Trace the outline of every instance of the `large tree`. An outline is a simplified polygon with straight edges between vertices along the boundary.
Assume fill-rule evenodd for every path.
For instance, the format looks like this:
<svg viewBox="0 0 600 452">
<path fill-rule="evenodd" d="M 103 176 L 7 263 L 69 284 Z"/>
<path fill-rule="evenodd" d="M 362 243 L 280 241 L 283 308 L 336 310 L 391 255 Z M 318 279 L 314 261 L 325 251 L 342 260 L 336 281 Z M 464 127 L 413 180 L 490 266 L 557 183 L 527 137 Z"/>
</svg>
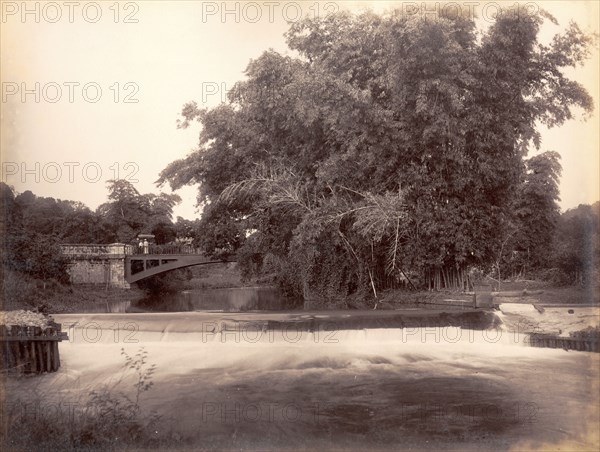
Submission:
<svg viewBox="0 0 600 452">
<path fill-rule="evenodd" d="M 478 40 L 474 21 L 464 17 L 426 18 L 389 13 L 384 15 L 339 13 L 322 18 L 310 18 L 294 23 L 286 34 L 288 45 L 300 55 L 294 59 L 269 50 L 248 65 L 245 80 L 235 85 L 227 103 L 208 110 L 191 103 L 184 106 L 182 127 L 197 119 L 202 125 L 199 148 L 185 159 L 173 162 L 162 172 L 158 183 L 170 182 L 172 188 L 200 183 L 200 201 L 209 207 L 214 224 L 241 224 L 254 232 L 251 254 L 277 258 L 287 282 L 291 279 L 306 297 L 312 287 L 321 295 L 334 292 L 342 296 L 359 289 L 376 291 L 389 283 L 389 276 L 416 275 L 421 284 L 434 288 L 463 286 L 467 265 L 493 263 L 515 218 L 512 207 L 525 170 L 524 159 L 530 146 L 539 147 L 538 122 L 554 127 L 571 118 L 575 106 L 591 112 L 593 102 L 584 88 L 564 75 L 564 68 L 582 64 L 593 41 L 573 23 L 547 47 L 536 40 L 544 18 L 554 21 L 548 14 L 499 14 L 494 24 Z"/>
<path fill-rule="evenodd" d="M 523 273 L 533 268 L 547 267 L 551 264 L 552 250 L 549 245 L 553 240 L 560 215 L 559 199 L 559 180 L 561 172 L 560 155 L 552 150 L 532 157 L 525 161 L 525 170 L 522 181 L 517 190 L 517 195 L 513 206 L 515 217 L 514 228 L 511 232 L 511 263 L 513 273 Z"/>
<path fill-rule="evenodd" d="M 599 276 L 598 271 L 600 267 L 600 201 L 592 205 L 581 205 L 562 214 L 559 220 L 553 244 L 553 262 L 566 278 L 564 282 L 584 284 L 590 287 L 598 286 Z"/>
<path fill-rule="evenodd" d="M 57 201 L 52 198 L 37 197 L 29 191 L 15 196 L 13 189 L 0 181 L 0 231 L 2 238 L 2 245 L 0 249 L 1 264 L 0 287 L 4 284 L 4 270 L 10 270 L 26 274 L 43 280 L 54 279 L 64 282 L 68 281 L 68 276 L 66 272 L 66 263 L 61 255 L 59 246 L 60 236 L 57 232 L 66 215 L 63 210 L 69 211 L 70 202 Z"/>
<path fill-rule="evenodd" d="M 113 231 L 116 240 L 125 243 L 133 243 L 139 233 L 154 233 L 158 243 L 164 243 L 174 240 L 175 232 L 172 222 L 173 208 L 182 200 L 178 195 L 161 193 L 157 195 L 151 194 L 140 194 L 136 188 L 129 181 L 123 180 L 111 180 L 107 182 L 109 192 L 108 201 L 98 207 L 97 214 Z"/>
</svg>

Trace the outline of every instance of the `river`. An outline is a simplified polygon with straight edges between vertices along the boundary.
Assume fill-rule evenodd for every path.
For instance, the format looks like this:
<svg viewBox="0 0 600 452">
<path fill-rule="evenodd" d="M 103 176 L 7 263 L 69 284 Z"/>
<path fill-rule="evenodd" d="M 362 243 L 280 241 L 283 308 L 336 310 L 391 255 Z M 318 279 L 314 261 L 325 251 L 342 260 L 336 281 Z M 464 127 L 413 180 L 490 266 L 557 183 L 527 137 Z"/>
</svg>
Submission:
<svg viewBox="0 0 600 452">
<path fill-rule="evenodd" d="M 136 312 L 175 312 L 198 311 L 231 312 L 260 311 L 276 311 L 301 309 L 302 305 L 301 301 L 283 298 L 276 288 L 270 287 L 241 287 L 236 288 L 198 289 L 151 296 L 137 301 L 116 301 L 103 304 L 88 306 L 85 312 L 127 313 Z"/>
<path fill-rule="evenodd" d="M 11 389 L 23 393 L 35 386 L 67 397 L 114 380 L 125 371 L 121 348 L 133 355 L 143 346 L 150 363 L 157 365 L 153 388 L 142 396 L 144 410 L 155 410 L 163 417 L 157 435 L 178 433 L 192 449 L 347 450 L 383 449 L 440 450 L 519 450 L 534 448 L 573 450 L 598 445 L 598 354 L 528 347 L 524 335 L 506 329 L 494 314 L 464 310 L 408 309 L 401 311 L 281 311 L 285 303 L 271 292 L 238 290 L 180 294 L 173 298 L 127 306 L 126 312 L 55 315 L 69 333 L 71 340 L 60 344 L 62 367 L 57 373 L 10 382 Z M 123 388 L 131 387 L 131 377 L 124 377 Z"/>
</svg>

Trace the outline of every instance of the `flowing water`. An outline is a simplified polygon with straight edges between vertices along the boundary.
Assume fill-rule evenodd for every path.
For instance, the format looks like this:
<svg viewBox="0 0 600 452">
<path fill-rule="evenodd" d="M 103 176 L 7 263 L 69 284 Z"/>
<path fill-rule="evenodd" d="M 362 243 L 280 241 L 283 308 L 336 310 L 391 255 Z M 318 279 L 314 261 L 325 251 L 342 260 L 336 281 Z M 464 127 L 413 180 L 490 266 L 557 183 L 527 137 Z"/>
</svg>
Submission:
<svg viewBox="0 0 600 452">
<path fill-rule="evenodd" d="M 142 403 L 145 410 L 157 410 L 163 417 L 156 435 L 178 433 L 195 449 L 350 450 L 381 449 L 519 450 L 560 445 L 565 451 L 598 445 L 598 354 L 527 347 L 523 335 L 498 327 L 489 317 L 478 315 L 479 325 L 468 312 L 449 315 L 417 310 L 377 312 L 273 312 L 281 307 L 258 294 L 243 301 L 239 291 L 219 305 L 215 296 L 195 298 L 185 294 L 167 304 L 172 312 L 69 314 L 55 316 L 69 333 L 71 340 L 60 344 L 62 366 L 59 372 L 16 383 L 21 391 L 34 384 L 59 391 L 63 398 L 113 380 L 123 372 L 122 348 L 132 355 L 142 347 L 149 353 L 149 363 L 157 364 L 153 388 L 143 396 Z M 263 312 L 213 312 L 250 309 L 263 308 Z M 129 376 L 122 383 L 131 388 Z M 433 318 L 446 319 L 437 325 Z"/>
</svg>

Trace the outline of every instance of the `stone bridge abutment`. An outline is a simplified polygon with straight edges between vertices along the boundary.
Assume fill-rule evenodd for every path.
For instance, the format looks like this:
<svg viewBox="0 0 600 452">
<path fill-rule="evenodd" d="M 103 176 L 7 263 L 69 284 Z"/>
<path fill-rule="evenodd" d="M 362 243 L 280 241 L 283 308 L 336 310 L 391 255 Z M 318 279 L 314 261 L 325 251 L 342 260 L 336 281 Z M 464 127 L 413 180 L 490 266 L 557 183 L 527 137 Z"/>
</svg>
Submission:
<svg viewBox="0 0 600 452">
<path fill-rule="evenodd" d="M 134 252 L 132 245 L 117 243 L 107 245 L 85 244 L 65 244 L 61 245 L 62 253 L 68 261 L 68 271 L 72 284 L 114 288 L 129 289 L 131 285 L 125 280 L 126 266 L 126 257 Z"/>
</svg>

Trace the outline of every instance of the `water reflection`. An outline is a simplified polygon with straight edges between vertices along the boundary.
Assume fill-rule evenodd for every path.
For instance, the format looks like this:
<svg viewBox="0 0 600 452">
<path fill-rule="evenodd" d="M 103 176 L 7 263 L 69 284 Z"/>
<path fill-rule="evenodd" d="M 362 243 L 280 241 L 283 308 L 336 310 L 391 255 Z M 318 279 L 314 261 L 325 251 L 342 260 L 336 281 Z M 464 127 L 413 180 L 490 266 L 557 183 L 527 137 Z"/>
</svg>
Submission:
<svg viewBox="0 0 600 452">
<path fill-rule="evenodd" d="M 135 302 L 115 302 L 97 306 L 88 312 L 109 312 L 113 313 L 126 312 L 175 312 L 198 311 L 238 312 L 255 311 L 276 311 L 302 309 L 302 301 L 285 298 L 275 287 L 244 287 L 242 288 L 203 289 L 151 296 Z"/>
<path fill-rule="evenodd" d="M 100 303 L 88 303 L 81 305 L 78 309 L 78 313 L 119 313 L 140 312 L 144 311 L 140 311 L 132 310 L 132 302 L 127 300 L 122 301 L 107 301 Z"/>
</svg>

